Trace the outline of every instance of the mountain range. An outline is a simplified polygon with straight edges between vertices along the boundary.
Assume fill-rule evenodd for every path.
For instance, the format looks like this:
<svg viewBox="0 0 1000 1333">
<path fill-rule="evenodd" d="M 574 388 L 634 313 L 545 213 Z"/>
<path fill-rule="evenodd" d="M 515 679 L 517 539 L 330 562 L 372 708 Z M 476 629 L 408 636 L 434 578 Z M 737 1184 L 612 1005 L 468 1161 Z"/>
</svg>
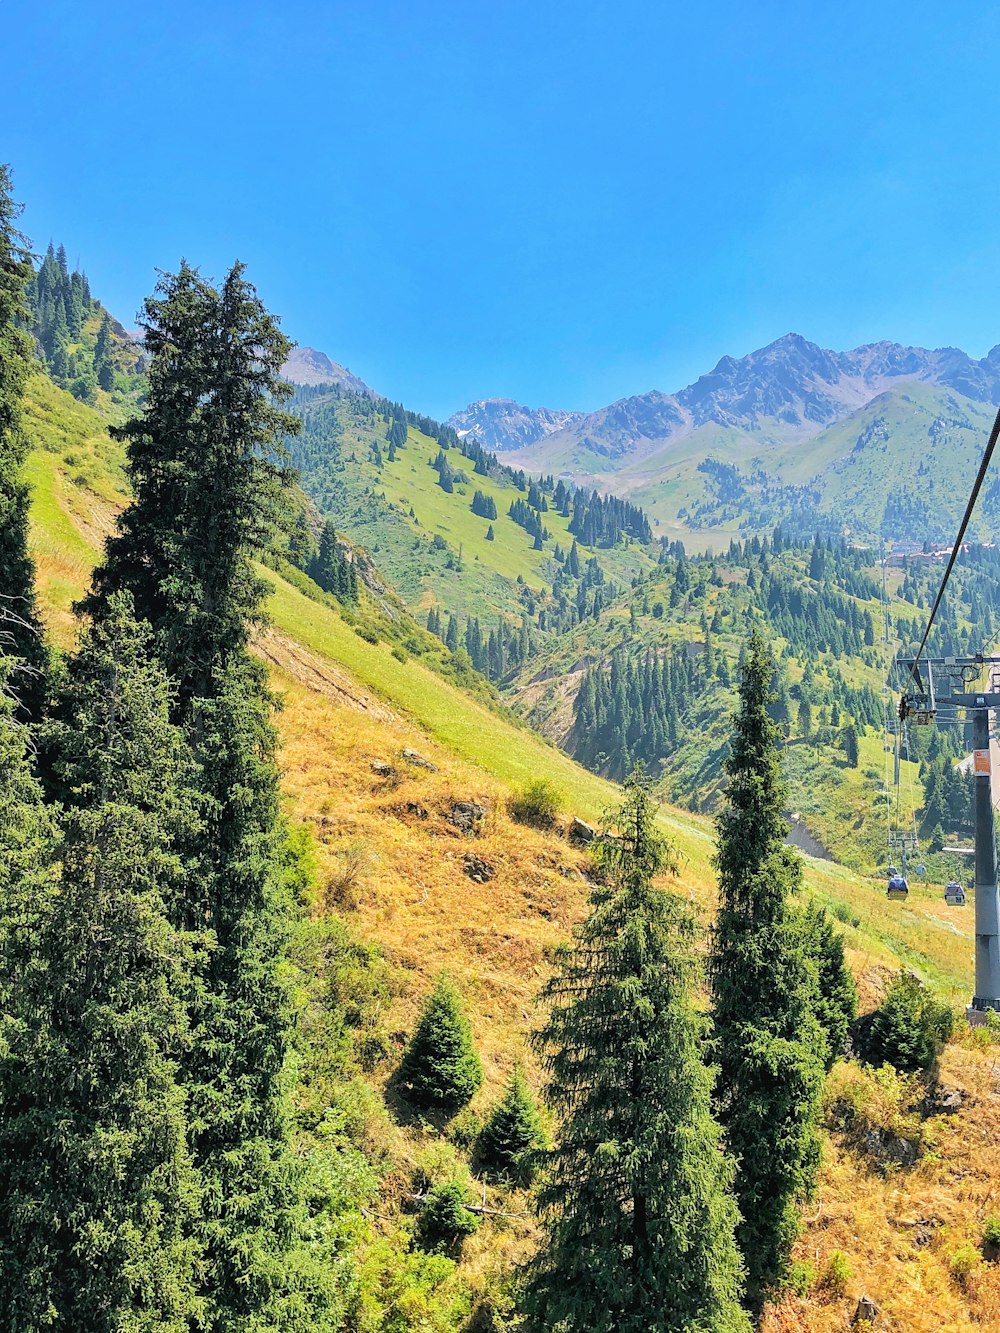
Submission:
<svg viewBox="0 0 1000 1333">
<path fill-rule="evenodd" d="M 507 399 L 483 399 L 454 414 L 448 422 L 461 434 L 472 433 L 485 445 L 501 453 L 524 449 L 548 440 L 573 440 L 608 460 L 637 456 L 664 442 L 709 424 L 747 432 L 810 436 L 856 412 L 884 392 L 909 382 L 946 386 L 977 402 L 1000 403 L 1000 345 L 979 361 L 957 348 L 925 349 L 882 340 L 843 353 L 826 349 L 793 332 L 741 358 L 723 356 L 713 370 L 672 395 L 655 389 L 585 413 L 526 407 Z"/>
<path fill-rule="evenodd" d="M 791 333 L 741 358 L 723 357 L 712 370 L 673 394 L 654 389 L 584 414 L 531 408 L 501 399 L 478 400 L 449 419 L 453 428 L 495 450 L 502 459 L 533 474 L 550 474 L 629 498 L 649 512 L 661 535 L 682 539 L 691 547 L 721 547 L 730 537 L 763 530 L 780 521 L 797 527 L 907 540 L 918 527 L 922 537 L 945 539 L 954 531 L 955 509 L 967 491 L 1000 395 L 1000 346 L 979 360 L 956 348 L 927 349 L 883 341 L 838 353 Z M 998 514 L 983 513 L 980 532 L 996 533 Z"/>
<path fill-rule="evenodd" d="M 843 532 L 865 538 L 946 540 L 952 533 L 1000 396 L 1000 345 L 979 360 L 956 348 L 925 349 L 884 340 L 839 353 L 791 333 L 743 357 L 724 356 L 712 370 L 673 394 L 653 389 L 587 413 L 525 406 L 506 398 L 479 399 L 451 417 L 447 425 L 528 474 L 550 475 L 630 499 L 648 513 L 658 535 L 683 541 L 691 549 L 721 549 L 732 538 L 765 531 L 781 521 L 793 530 Z M 296 347 L 285 366 L 285 376 L 298 387 L 327 386 L 376 398 L 377 394 L 355 374 L 316 348 Z M 1000 488 L 993 488 L 977 519 L 979 537 L 1000 533 Z"/>
</svg>

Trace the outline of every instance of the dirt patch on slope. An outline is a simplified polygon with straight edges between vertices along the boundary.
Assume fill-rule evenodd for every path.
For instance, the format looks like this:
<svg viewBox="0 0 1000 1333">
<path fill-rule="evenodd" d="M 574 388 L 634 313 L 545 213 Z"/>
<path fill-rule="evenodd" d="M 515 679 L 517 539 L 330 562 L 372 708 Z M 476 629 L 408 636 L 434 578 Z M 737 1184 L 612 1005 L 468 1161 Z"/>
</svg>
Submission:
<svg viewBox="0 0 1000 1333">
<path fill-rule="evenodd" d="M 398 722 L 402 720 L 399 715 L 385 704 L 360 689 L 352 676 L 330 661 L 312 652 L 279 630 L 270 627 L 254 636 L 253 646 L 258 655 L 267 663 L 280 669 L 311 690 L 381 721 Z"/>
</svg>

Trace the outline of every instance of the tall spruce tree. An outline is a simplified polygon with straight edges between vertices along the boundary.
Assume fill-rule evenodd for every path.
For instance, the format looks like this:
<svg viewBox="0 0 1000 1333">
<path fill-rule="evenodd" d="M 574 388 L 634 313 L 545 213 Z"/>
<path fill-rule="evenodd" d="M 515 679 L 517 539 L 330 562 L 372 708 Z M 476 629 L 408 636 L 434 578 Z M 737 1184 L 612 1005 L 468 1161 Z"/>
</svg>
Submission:
<svg viewBox="0 0 1000 1333">
<path fill-rule="evenodd" d="M 121 516 L 85 606 L 92 611 L 116 588 L 133 591 L 137 614 L 153 626 L 164 667 L 178 685 L 180 716 L 189 717 L 193 700 L 217 693 L 217 672 L 247 645 L 253 625 L 261 621 L 266 585 L 252 565 L 281 519 L 283 489 L 289 475 L 282 463 L 281 439 L 297 432 L 300 422 L 278 406 L 292 391 L 278 374 L 291 346 L 243 276 L 243 265 L 235 265 L 218 291 L 184 263 L 176 275 L 166 275 L 146 303 L 140 325 L 150 357 L 149 389 L 142 413 L 114 432 L 126 445 L 134 499 Z"/>
<path fill-rule="evenodd" d="M 279 374 L 290 347 L 236 264 L 218 291 L 184 264 L 176 276 L 166 276 L 146 304 L 142 323 L 152 360 L 144 412 L 122 427 L 135 499 L 122 516 L 86 605 L 98 613 L 116 589 L 128 589 L 153 628 L 158 654 L 178 687 L 174 712 L 193 753 L 199 826 L 182 847 L 189 875 L 172 917 L 176 927 L 205 936 L 204 961 L 194 985 L 191 1016 L 195 1037 L 182 1066 L 192 1125 L 192 1144 L 202 1200 L 196 1235 L 205 1250 L 201 1288 L 212 1333 L 274 1328 L 315 1330 L 338 1326 L 342 1266 L 301 1246 L 306 1227 L 301 1169 L 289 1143 L 286 1073 L 292 1014 L 280 971 L 288 914 L 272 708 L 263 669 L 246 651 L 252 628 L 263 621 L 264 583 L 253 566 L 281 513 L 284 472 L 280 440 L 298 426 L 279 406 L 290 391 Z"/>
<path fill-rule="evenodd" d="M 94 353 L 94 372 L 98 383 L 101 389 L 110 392 L 114 386 L 114 367 L 111 354 L 111 326 L 109 314 L 105 310 L 96 338 Z"/>
<path fill-rule="evenodd" d="M 202 1312 L 194 1290 L 199 1245 L 190 1237 L 198 1191 L 188 1146 L 184 1100 L 176 1065 L 188 1043 L 185 943 L 167 921 L 165 900 L 178 891 L 182 864 L 171 849 L 186 815 L 181 781 L 184 752 L 179 732 L 169 721 L 166 679 L 150 652 L 150 632 L 135 623 L 127 595 L 111 598 L 107 620 L 91 628 L 71 666 L 54 747 L 64 794 L 59 892 L 22 901 L 18 927 L 5 933 L 1 962 L 7 991 L 13 986 L 0 1063 L 0 1325 L 6 1328 L 63 1330 L 67 1333 L 185 1333 Z"/>
<path fill-rule="evenodd" d="M 766 1295 L 786 1279 L 791 1245 L 799 1229 L 797 1205 L 812 1190 L 819 1158 L 818 1121 L 826 1041 L 816 1016 L 817 981 L 791 901 L 802 877 L 798 854 L 784 844 L 786 792 L 780 769 L 777 726 L 769 714 L 774 663 L 762 634 L 754 629 L 745 656 L 731 751 L 725 765 L 729 780 L 726 805 L 717 820 L 720 900 L 710 959 L 716 1049 L 720 1072 L 715 1095 L 730 1155 L 737 1160 L 736 1193 L 742 1217 L 737 1237 L 747 1263 L 749 1303 L 757 1311 Z"/>
<path fill-rule="evenodd" d="M 37 716 L 44 690 L 45 653 L 36 607 L 33 564 L 27 551 L 29 490 L 21 472 L 28 448 L 22 421 L 21 401 L 31 361 L 31 338 L 25 330 L 27 315 L 26 291 L 33 274 L 27 242 L 15 226 L 22 208 L 13 198 L 9 168 L 0 163 L 0 634 L 4 634 L 1 649 L 17 660 L 8 673 L 7 688 L 14 692 L 22 716 Z"/>
<path fill-rule="evenodd" d="M 17 716 L 17 702 L 9 686 L 16 659 L 4 655 L 0 640 L 0 1140 L 7 1140 L 18 1112 L 19 1078 L 24 1066 L 14 1053 L 23 1036 L 16 1012 L 24 986 L 40 966 L 36 956 L 38 926 L 50 906 L 55 884 L 56 831 L 31 765 L 28 728 Z M 17 1170 L 5 1151 L 0 1161 L 0 1325 L 8 1328 L 31 1327 L 27 1315 L 38 1310 L 33 1293 L 37 1288 L 30 1260 L 24 1258 L 24 1236 L 16 1221 L 18 1200 L 12 1184 Z"/>
<path fill-rule="evenodd" d="M 679 898 L 653 887 L 652 877 L 667 864 L 668 852 L 654 829 L 655 809 L 647 783 L 635 774 L 627 783 L 624 804 L 611 820 L 616 837 L 598 843 L 601 885 L 593 891 L 589 916 L 559 957 L 557 974 L 543 992 L 552 1009 L 537 1041 L 548 1075 L 548 1099 L 558 1118 L 556 1141 L 538 1201 L 548 1236 L 526 1279 L 524 1302 L 529 1328 L 566 1333 L 742 1333 L 750 1327 L 741 1305 L 742 1266 L 733 1237 L 738 1215 L 730 1191 L 732 1169 L 720 1151 L 720 1131 L 710 1112 L 712 1077 L 702 1058 L 704 1024 L 691 998 L 696 977 L 691 916 Z"/>
<path fill-rule="evenodd" d="M 806 953 L 815 966 L 817 987 L 814 1011 L 826 1038 L 825 1067 L 828 1071 L 843 1053 L 851 1026 L 857 1017 L 858 1001 L 856 982 L 845 958 L 843 934 L 836 927 L 824 908 L 809 904 L 799 916 Z"/>
</svg>

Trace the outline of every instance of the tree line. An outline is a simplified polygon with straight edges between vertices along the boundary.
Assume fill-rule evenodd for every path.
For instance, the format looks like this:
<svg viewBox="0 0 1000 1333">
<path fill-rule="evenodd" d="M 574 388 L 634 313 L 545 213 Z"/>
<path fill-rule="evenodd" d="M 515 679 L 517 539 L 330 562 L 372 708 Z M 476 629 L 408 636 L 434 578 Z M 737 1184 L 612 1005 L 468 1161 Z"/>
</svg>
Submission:
<svg viewBox="0 0 1000 1333">
<path fill-rule="evenodd" d="M 93 299 L 86 275 L 79 268 L 70 272 L 65 246 L 56 248 L 50 243 L 38 267 L 28 277 L 24 295 L 26 310 L 21 313 L 34 338 L 37 352 L 53 380 L 83 402 L 94 404 L 98 388 L 110 393 L 119 385 L 115 361 L 115 338 L 110 315 Z M 88 331 L 88 322 L 100 315 L 96 331 Z M 137 365 L 140 357 L 137 351 L 131 361 Z"/>
</svg>

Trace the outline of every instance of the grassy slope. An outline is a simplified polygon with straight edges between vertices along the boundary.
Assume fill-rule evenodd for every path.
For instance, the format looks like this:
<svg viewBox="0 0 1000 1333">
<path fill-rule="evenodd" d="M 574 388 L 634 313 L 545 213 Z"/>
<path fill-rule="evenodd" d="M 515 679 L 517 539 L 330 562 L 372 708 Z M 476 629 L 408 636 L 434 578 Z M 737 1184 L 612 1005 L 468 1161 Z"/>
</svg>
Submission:
<svg viewBox="0 0 1000 1333">
<path fill-rule="evenodd" d="M 524 731 L 488 712 L 417 663 L 399 664 L 385 649 L 362 642 L 337 615 L 278 579 L 271 607 L 277 631 L 261 647 L 286 698 L 280 721 L 285 786 L 294 814 L 316 830 L 321 887 L 364 934 L 379 941 L 394 971 L 386 1028 L 394 1033 L 394 1051 L 371 1075 L 378 1086 L 384 1081 L 434 972 L 446 965 L 467 993 L 488 1080 L 475 1105 L 487 1107 L 534 1019 L 532 998 L 546 969 L 548 951 L 579 917 L 584 905 L 583 858 L 562 840 L 512 825 L 503 810 L 508 784 L 536 772 L 553 778 L 581 814 L 594 815 L 612 795 L 612 789 Z M 981 1114 L 975 1126 L 964 1117 L 936 1128 L 938 1151 L 910 1174 L 869 1178 L 860 1159 L 836 1138 L 830 1144 L 816 1213 L 799 1249 L 821 1270 L 832 1248 L 846 1249 L 854 1269 L 845 1294 L 833 1297 L 820 1286 L 769 1315 L 771 1330 L 841 1328 L 863 1286 L 881 1303 L 892 1327 L 911 1330 L 970 1329 L 996 1309 L 996 1294 L 985 1278 L 963 1291 L 949 1276 L 950 1255 L 976 1228 L 1000 1179 L 994 1176 Z M 887 968 L 906 958 L 958 999 L 970 985 L 971 912 L 957 924 L 930 892 L 917 889 L 903 911 L 887 903 L 878 886 L 836 866 L 807 861 L 807 881 L 817 897 L 857 915 L 858 925 L 846 929 L 850 953 L 868 1001 L 877 995 Z M 70 480 L 77 465 L 64 460 L 88 438 L 99 441 L 101 424 L 92 414 L 64 433 L 33 456 L 33 537 L 43 596 L 59 638 L 71 634 L 67 603 L 83 586 L 99 545 L 93 510 L 117 469 L 103 466 L 95 444 L 93 488 Z M 682 855 L 679 885 L 699 908 L 709 908 L 713 893 L 711 827 L 703 820 L 668 810 L 664 815 Z M 490 1285 L 492 1272 L 525 1252 L 533 1239 L 529 1220 L 484 1228 L 468 1246 L 459 1272 L 474 1292 Z M 396 1174 L 386 1187 L 398 1192 L 400 1174 L 420 1163 L 433 1174 L 447 1158 L 445 1146 L 403 1126 L 393 1146 Z M 990 1056 L 950 1049 L 946 1073 L 979 1098 L 991 1098 Z M 473 844 L 460 837 L 446 817 L 453 800 L 472 798 L 489 807 L 483 836 Z M 470 848 L 492 863 L 498 874 L 488 885 L 475 885 L 462 871 L 463 856 Z M 931 1213 L 942 1220 L 929 1245 L 917 1249 L 907 1225 Z M 438 773 L 409 767 L 395 756 L 409 744 L 438 764 Z M 976 1134 L 983 1151 L 973 1164 L 963 1165 L 959 1129 Z M 397 781 L 378 779 L 369 767 L 371 759 L 389 759 L 400 769 Z"/>
<path fill-rule="evenodd" d="M 329 515 L 347 536 L 375 552 L 380 567 L 413 611 L 437 605 L 465 616 L 478 615 L 492 625 L 501 615 L 520 615 L 517 579 L 538 591 L 550 585 L 557 568 L 552 557 L 557 544 L 568 550 L 574 539 L 568 531 L 569 520 L 550 510 L 542 518 L 551 535 L 543 551 L 534 551 L 532 538 L 507 515 L 511 501 L 525 495 L 506 481 L 473 474 L 473 464 L 453 450 L 448 454 L 453 467 L 470 477 L 448 494 L 439 487 L 437 471 L 431 467 L 440 445 L 411 426 L 407 444 L 389 464 L 383 421 L 355 415 L 346 399 L 337 408 L 342 422 L 337 477 L 342 484 Z M 620 584 L 629 583 L 635 573 L 651 565 L 644 550 L 636 546 L 596 553 L 609 576 Z M 490 522 L 471 513 L 471 501 L 477 489 L 495 500 L 494 541 L 485 540 Z M 370 446 L 378 441 L 385 462 L 379 470 L 369 455 Z M 322 476 L 313 477 L 306 469 L 311 494 L 322 496 Z M 433 549 L 434 537 L 446 543 L 447 550 Z M 461 551 L 462 569 L 455 566 Z"/>
</svg>

